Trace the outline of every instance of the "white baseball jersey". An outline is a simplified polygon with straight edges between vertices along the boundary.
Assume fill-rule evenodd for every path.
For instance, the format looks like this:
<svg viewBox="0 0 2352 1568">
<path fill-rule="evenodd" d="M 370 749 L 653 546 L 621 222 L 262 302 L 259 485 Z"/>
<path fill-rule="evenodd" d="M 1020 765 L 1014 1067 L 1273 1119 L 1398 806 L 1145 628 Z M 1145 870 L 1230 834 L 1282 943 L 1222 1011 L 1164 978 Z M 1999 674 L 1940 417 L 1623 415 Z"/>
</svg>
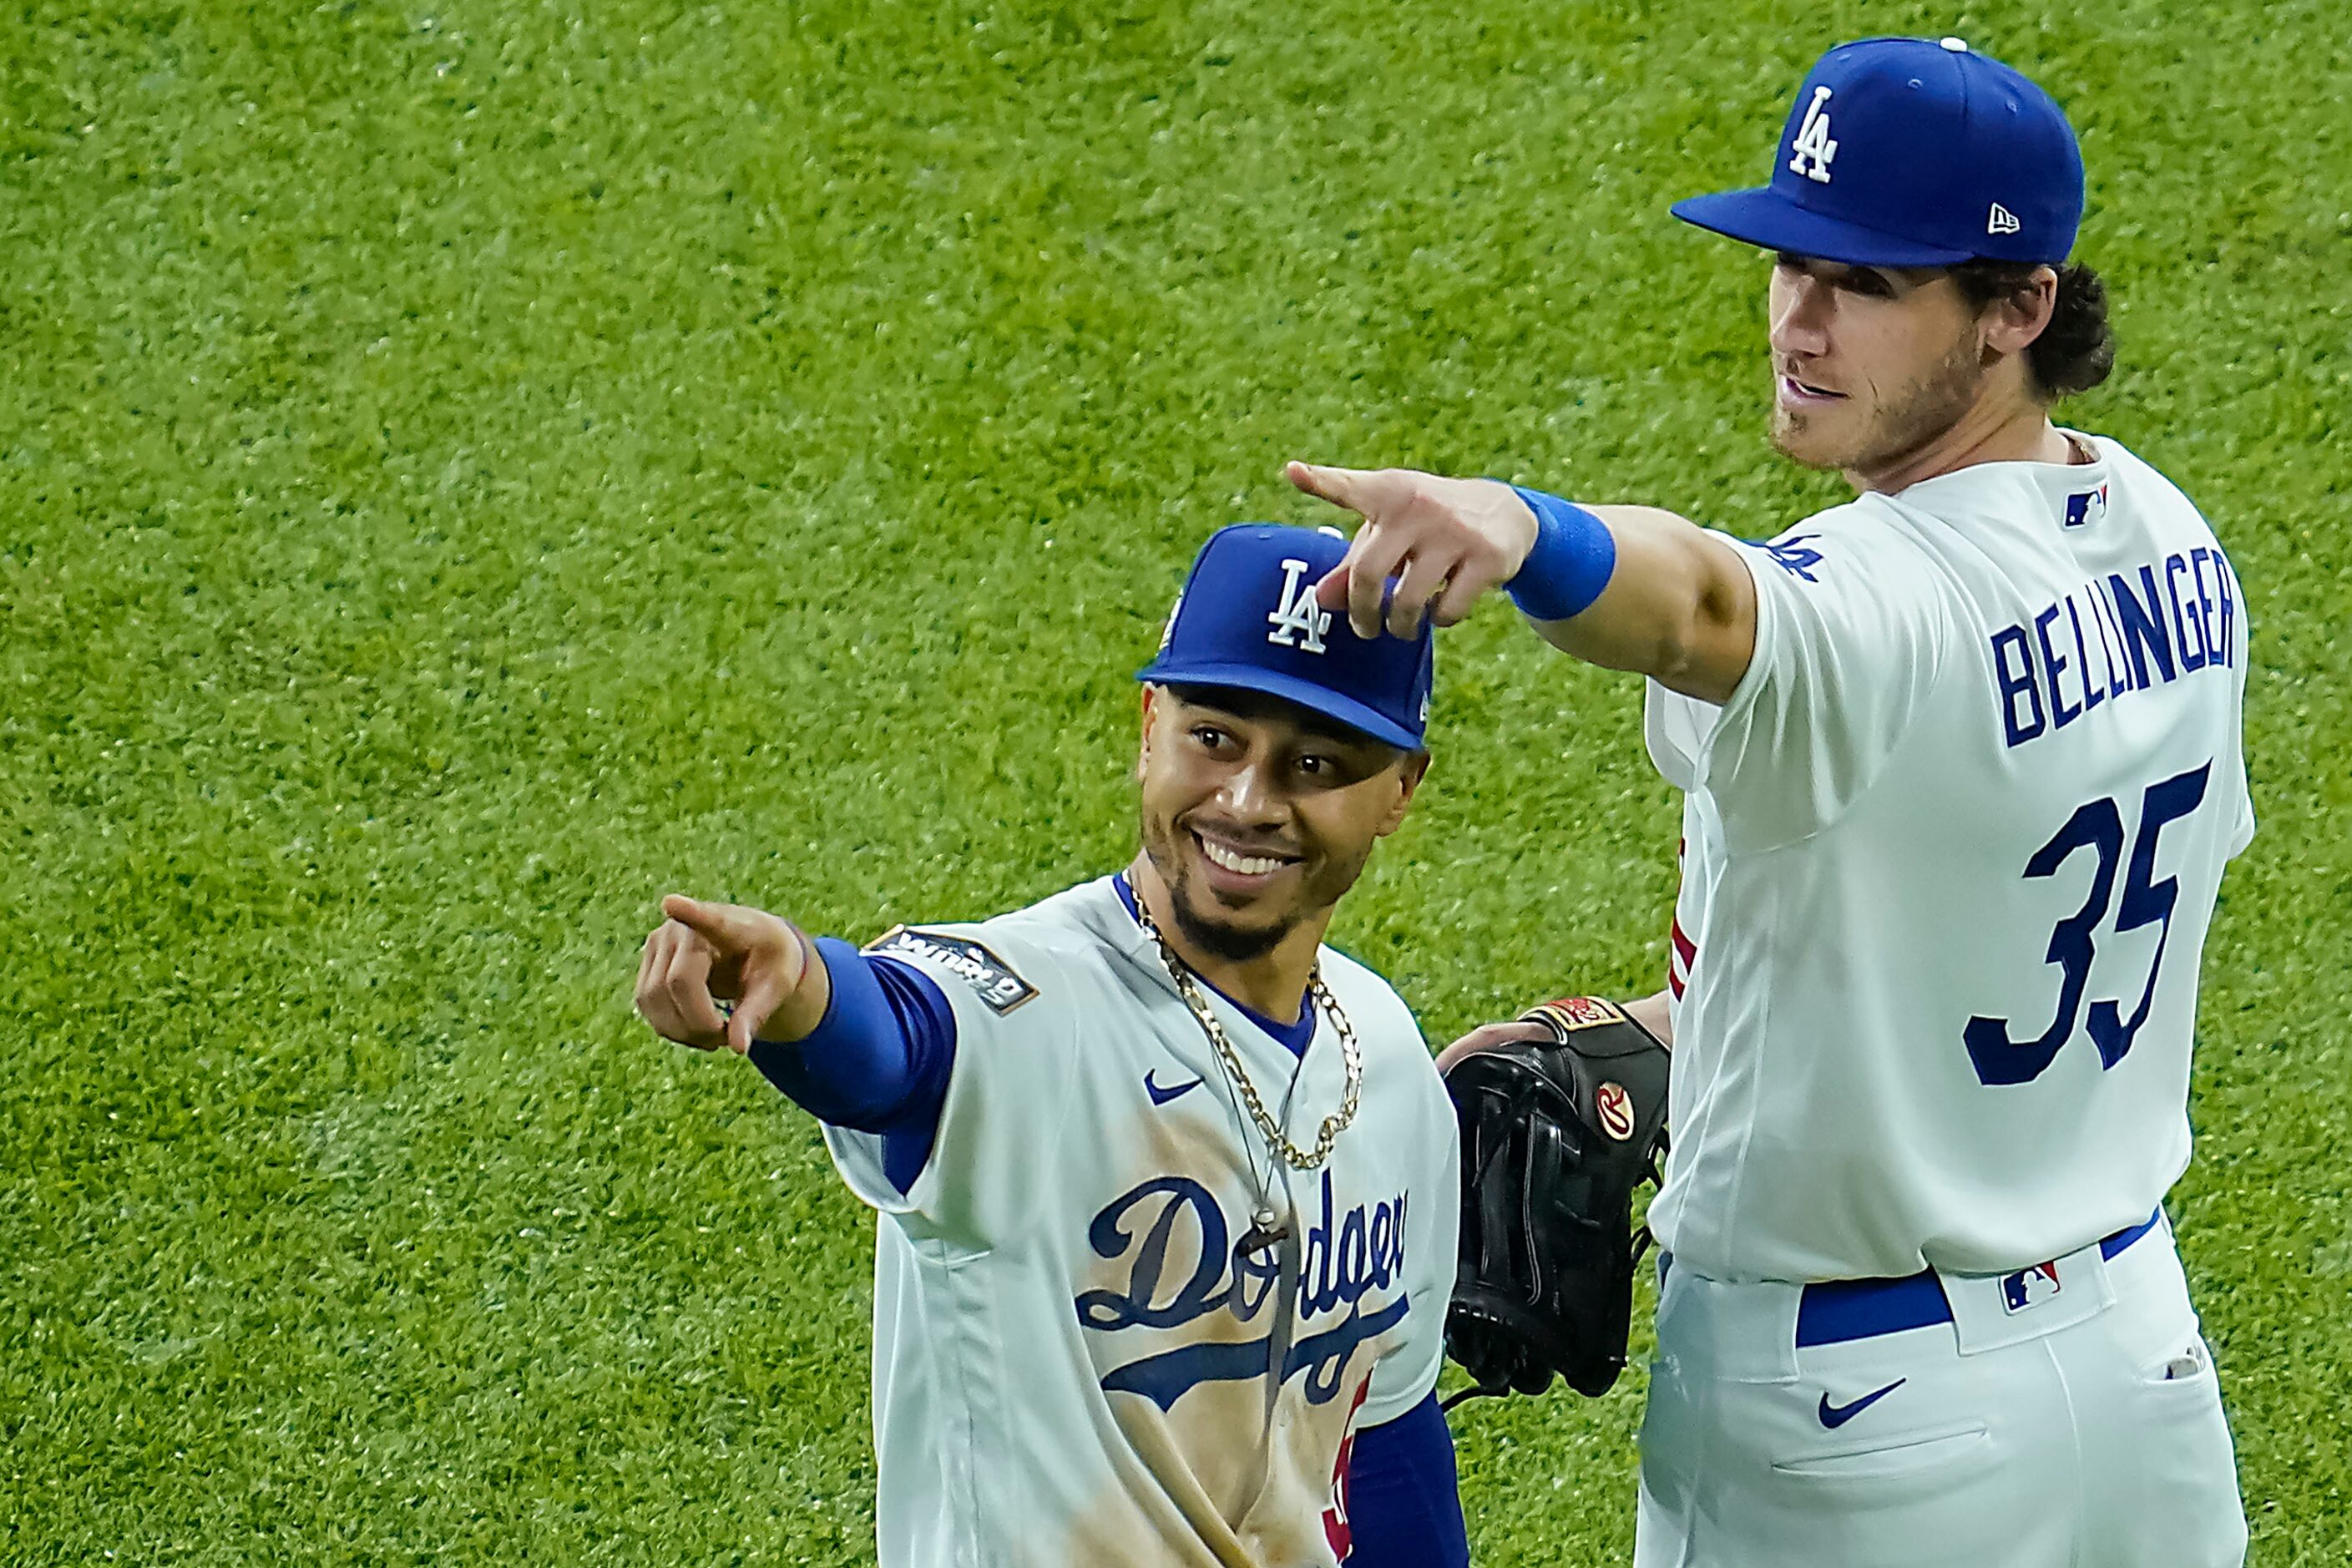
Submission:
<svg viewBox="0 0 2352 1568">
<path fill-rule="evenodd" d="M 2091 465 L 1983 464 L 1825 510 L 1769 545 L 1739 545 L 1758 588 L 1758 639 L 1750 669 L 1721 707 L 1651 688 L 1646 724 L 1653 761 L 1685 794 L 1684 879 L 1675 915 L 1672 1158 L 1649 1219 L 1678 1263 L 1713 1279 L 1798 1280 L 2019 1269 L 2147 1218 L 2189 1158 L 2186 1103 L 2200 953 L 2224 865 L 2252 836 L 2241 735 L 2247 626 L 2239 582 L 2204 519 L 2174 486 L 2112 440 L 2088 438 Z"/>
<path fill-rule="evenodd" d="M 857 1194 L 879 1210 L 873 1382 L 883 1568 L 1101 1564 L 1297 1568 L 1335 1563 L 1348 1542 L 1341 1477 L 1353 1431 L 1405 1415 L 1434 1388 L 1455 1264 L 1458 1146 L 1453 1112 L 1412 1016 L 1378 975 L 1327 947 L 1321 972 L 1360 1040 L 1364 1073 L 1360 1112 L 1320 1173 L 1293 1175 L 1273 1160 L 1231 1092 L 1213 1047 L 1108 878 L 985 922 L 898 931 L 874 947 L 930 973 L 951 1002 L 958 1035 L 950 1082 L 929 1164 L 903 1196 L 885 1177 L 880 1137 L 827 1127 L 837 1166 Z M 1252 1079 L 1303 1146 L 1340 1102 L 1345 1074 L 1337 1032 L 1324 1016 L 1302 1061 L 1222 998 L 1203 989 Z M 1279 1250 L 1241 1250 L 1257 1201 L 1251 1159 L 1274 1186 L 1291 1239 Z"/>
</svg>

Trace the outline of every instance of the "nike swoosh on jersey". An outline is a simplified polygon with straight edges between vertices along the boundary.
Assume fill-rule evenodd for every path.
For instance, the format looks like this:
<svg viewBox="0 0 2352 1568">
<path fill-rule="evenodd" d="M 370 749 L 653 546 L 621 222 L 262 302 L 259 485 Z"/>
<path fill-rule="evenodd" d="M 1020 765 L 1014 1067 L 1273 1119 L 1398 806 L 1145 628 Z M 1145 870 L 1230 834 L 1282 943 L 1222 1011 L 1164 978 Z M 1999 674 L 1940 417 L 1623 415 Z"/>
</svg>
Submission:
<svg viewBox="0 0 2352 1568">
<path fill-rule="evenodd" d="M 1155 1105 L 1164 1105 L 1200 1085 L 1202 1080 L 1198 1078 L 1178 1085 L 1164 1088 L 1155 1083 L 1154 1069 L 1146 1073 L 1144 1087 Z"/>
<path fill-rule="evenodd" d="M 1821 1424 L 1826 1428 L 1834 1429 L 1843 1426 L 1869 1406 L 1903 1385 L 1908 1379 L 1899 1379 L 1843 1405 L 1832 1405 L 1826 1392 L 1821 1397 L 1818 1414 Z"/>
</svg>

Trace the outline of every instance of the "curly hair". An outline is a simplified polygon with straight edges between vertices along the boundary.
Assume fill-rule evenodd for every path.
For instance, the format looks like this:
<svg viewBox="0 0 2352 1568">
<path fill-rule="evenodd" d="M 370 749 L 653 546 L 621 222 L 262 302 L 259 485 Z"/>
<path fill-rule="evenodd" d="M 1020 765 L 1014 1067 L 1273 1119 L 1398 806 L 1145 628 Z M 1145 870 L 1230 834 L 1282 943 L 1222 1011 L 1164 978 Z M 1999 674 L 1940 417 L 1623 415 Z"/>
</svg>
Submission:
<svg viewBox="0 0 2352 1568">
<path fill-rule="evenodd" d="M 2089 266 L 2069 262 L 2057 267 L 2056 301 L 2049 322 L 2027 350 L 2029 368 L 2036 392 L 2044 402 L 2052 402 L 2086 391 L 2105 382 L 2115 363 L 2116 348 L 2105 282 Z M 1972 307 L 1979 311 L 2026 290 L 2038 266 L 1979 258 L 1951 268 L 1952 278 Z"/>
</svg>

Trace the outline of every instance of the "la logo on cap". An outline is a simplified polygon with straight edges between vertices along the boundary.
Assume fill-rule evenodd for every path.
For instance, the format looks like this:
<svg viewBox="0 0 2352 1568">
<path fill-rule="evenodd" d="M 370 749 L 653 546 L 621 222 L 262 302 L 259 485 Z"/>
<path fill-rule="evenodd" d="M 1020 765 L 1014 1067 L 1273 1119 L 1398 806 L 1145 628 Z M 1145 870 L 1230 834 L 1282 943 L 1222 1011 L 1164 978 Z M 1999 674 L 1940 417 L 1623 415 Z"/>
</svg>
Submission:
<svg viewBox="0 0 2352 1568">
<path fill-rule="evenodd" d="M 1828 105 L 1833 91 L 1828 85 L 1816 86 L 1791 145 L 1790 171 L 1821 184 L 1831 183 L 1831 169 L 1839 143 L 1832 138 Z"/>
<path fill-rule="evenodd" d="M 1277 646 L 1303 647 L 1305 651 L 1320 655 L 1327 651 L 1322 637 L 1329 627 L 1333 612 L 1322 609 L 1314 599 L 1313 584 L 1303 582 L 1309 563 L 1297 558 L 1283 560 L 1284 580 L 1276 609 L 1266 617 L 1273 628 L 1265 640 Z"/>
</svg>

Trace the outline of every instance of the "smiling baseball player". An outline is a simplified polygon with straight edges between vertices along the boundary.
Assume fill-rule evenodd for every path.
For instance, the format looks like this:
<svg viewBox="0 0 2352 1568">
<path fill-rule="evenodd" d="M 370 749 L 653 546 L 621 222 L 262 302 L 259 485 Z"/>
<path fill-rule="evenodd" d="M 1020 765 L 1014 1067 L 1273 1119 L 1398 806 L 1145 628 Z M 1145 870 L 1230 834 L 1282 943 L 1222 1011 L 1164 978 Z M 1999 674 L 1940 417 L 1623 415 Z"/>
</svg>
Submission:
<svg viewBox="0 0 2352 1568">
<path fill-rule="evenodd" d="M 2186 1105 L 2200 959 L 2224 866 L 2253 833 L 2240 736 L 2247 649 L 2244 597 L 2226 552 L 2182 492 L 2118 443 L 2053 425 L 2049 405 L 2103 379 L 2113 359 L 2100 279 L 2069 259 L 2084 199 L 2078 144 L 2061 110 L 2028 79 L 1954 40 L 1872 39 L 1831 50 L 1801 86 L 1765 186 L 1685 200 L 1676 216 L 1769 251 L 1773 444 L 1800 464 L 1843 472 L 1857 497 L 1754 545 L 1650 508 L 1580 505 L 1491 482 L 1293 466 L 1294 482 L 1367 519 L 1322 594 L 1367 630 L 1385 618 L 1394 631 L 1458 619 L 1485 588 L 1503 583 L 1545 639 L 1582 659 L 1648 675 L 1647 746 L 1686 802 L 1669 990 L 1628 1008 L 1674 1044 L 1671 1158 L 1649 1218 L 1665 1251 L 1641 1469 L 1640 1568 L 1919 1564 L 2205 1568 L 2241 1562 L 2247 1536 L 2216 1379 L 2160 1204 L 2190 1154 Z M 1454 1051 L 1528 1031 L 1490 1026 Z"/>
<path fill-rule="evenodd" d="M 861 952 L 757 910 L 672 896 L 641 960 L 637 1007 L 670 1040 L 738 1051 L 815 1116 L 847 1184 L 878 1211 L 874 1365 L 879 1561 L 885 1565 L 1184 1568 L 1441 1568 L 1468 1561 L 1449 1434 L 1433 1395 L 1454 1264 L 1455 1120 L 1411 1013 L 1379 976 L 1319 941 L 1378 841 L 1399 826 L 1424 771 L 1431 638 L 1360 637 L 1312 597 L 1346 547 L 1335 533 L 1272 525 L 1224 529 L 1202 550 L 1155 660 L 1143 671 L 1140 851 L 1126 869 L 982 923 L 899 928 Z"/>
</svg>

